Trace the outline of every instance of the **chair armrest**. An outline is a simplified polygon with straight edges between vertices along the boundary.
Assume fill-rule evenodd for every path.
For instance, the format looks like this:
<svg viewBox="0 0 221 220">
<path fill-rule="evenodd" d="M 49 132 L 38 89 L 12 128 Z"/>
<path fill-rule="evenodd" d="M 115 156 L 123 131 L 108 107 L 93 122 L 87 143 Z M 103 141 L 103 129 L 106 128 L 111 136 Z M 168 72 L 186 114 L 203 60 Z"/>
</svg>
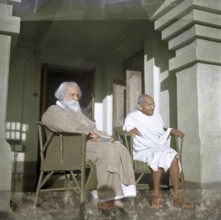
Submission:
<svg viewBox="0 0 221 220">
<path fill-rule="evenodd" d="M 180 161 L 182 161 L 182 156 L 183 144 L 183 140 L 184 138 L 183 137 L 173 136 L 175 137 L 176 149 L 176 150 L 180 156 Z"/>
<path fill-rule="evenodd" d="M 128 150 L 130 154 L 132 157 L 133 159 L 133 137 L 130 135 L 129 135 L 127 131 L 123 130 L 123 127 L 121 126 L 117 126 L 119 127 L 114 127 L 113 130 L 117 136 L 119 141 L 121 141 L 121 143 L 125 145 L 125 146 Z"/>
<path fill-rule="evenodd" d="M 54 131 L 49 128 L 44 124 L 40 121 L 39 121 L 36 123 L 42 127 L 46 128 L 48 130 L 52 133 L 59 135 L 69 136 L 72 135 L 81 135 L 83 138 L 85 136 L 86 138 L 87 135 L 83 133 L 75 132 L 66 132 Z"/>
</svg>

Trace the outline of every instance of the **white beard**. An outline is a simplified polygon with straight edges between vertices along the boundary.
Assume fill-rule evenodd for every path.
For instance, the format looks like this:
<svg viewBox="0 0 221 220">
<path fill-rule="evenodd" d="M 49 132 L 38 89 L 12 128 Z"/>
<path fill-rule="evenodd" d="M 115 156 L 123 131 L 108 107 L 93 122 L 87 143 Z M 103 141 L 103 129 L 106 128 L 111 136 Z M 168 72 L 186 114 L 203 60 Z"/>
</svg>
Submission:
<svg viewBox="0 0 221 220">
<path fill-rule="evenodd" d="M 78 101 L 73 101 L 75 100 L 70 101 L 65 99 L 60 101 L 63 106 L 72 110 L 76 112 L 81 112 L 81 110 L 80 105 Z"/>
</svg>

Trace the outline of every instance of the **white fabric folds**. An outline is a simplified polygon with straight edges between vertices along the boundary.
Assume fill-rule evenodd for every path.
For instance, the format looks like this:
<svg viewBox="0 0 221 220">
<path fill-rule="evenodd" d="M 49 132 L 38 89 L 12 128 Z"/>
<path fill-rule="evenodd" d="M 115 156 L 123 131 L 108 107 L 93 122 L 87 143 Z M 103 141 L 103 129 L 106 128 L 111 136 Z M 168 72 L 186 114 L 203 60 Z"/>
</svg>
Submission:
<svg viewBox="0 0 221 220">
<path fill-rule="evenodd" d="M 169 128 L 165 131 L 163 127 L 164 123 L 160 115 L 156 112 L 151 116 L 146 115 L 138 110 L 131 113 L 126 117 L 125 122 L 123 128 L 124 130 L 128 131 L 134 128 L 138 129 L 141 135 L 137 135 L 133 138 L 134 150 L 134 156 L 133 154 L 135 160 L 139 160 L 147 163 L 155 172 L 158 168 L 162 168 L 166 171 L 168 170 L 171 164 L 173 159 L 177 154 L 177 153 L 174 149 L 170 148 L 170 135 L 171 128 Z M 179 168 L 181 172 L 180 161 L 179 163 Z"/>
</svg>

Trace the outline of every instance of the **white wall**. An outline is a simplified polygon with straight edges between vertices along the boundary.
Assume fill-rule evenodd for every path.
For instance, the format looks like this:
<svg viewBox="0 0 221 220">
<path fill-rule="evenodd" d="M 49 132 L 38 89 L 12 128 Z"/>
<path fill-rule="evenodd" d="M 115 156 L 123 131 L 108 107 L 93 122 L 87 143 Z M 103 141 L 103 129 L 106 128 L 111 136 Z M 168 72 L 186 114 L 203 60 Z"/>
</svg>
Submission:
<svg viewBox="0 0 221 220">
<path fill-rule="evenodd" d="M 112 133 L 112 125 L 113 115 L 112 108 L 113 104 L 112 89 L 113 80 L 116 79 L 121 80 L 122 78 L 123 73 L 122 66 L 121 62 L 113 61 L 104 61 L 102 64 L 102 68 L 98 70 L 101 71 L 98 73 L 102 83 L 101 82 L 102 90 L 101 101 L 102 105 L 102 118 L 100 114 L 99 115 L 100 110 L 96 111 L 95 110 L 95 115 L 96 121 L 99 125 L 98 128 L 105 131 L 109 134 L 111 135 Z M 101 107 L 99 104 L 100 107 L 99 110 Z"/>
<path fill-rule="evenodd" d="M 150 95 L 154 98 L 156 105 L 156 109 L 160 112 L 165 123 L 165 127 L 177 127 L 177 105 L 176 98 L 177 100 L 176 88 L 177 84 L 176 83 L 176 78 L 175 73 L 168 73 L 168 61 L 174 54 L 168 50 L 167 42 L 162 42 L 160 33 L 150 29 L 147 30 L 145 41 L 144 70 L 144 92 Z"/>
</svg>

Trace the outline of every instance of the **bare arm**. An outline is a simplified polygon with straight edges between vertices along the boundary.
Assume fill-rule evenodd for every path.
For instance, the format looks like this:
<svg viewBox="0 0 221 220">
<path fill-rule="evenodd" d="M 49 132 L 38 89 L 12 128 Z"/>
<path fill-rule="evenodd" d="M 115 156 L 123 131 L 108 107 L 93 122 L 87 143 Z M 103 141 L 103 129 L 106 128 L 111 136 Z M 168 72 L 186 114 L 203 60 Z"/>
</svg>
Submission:
<svg viewBox="0 0 221 220">
<path fill-rule="evenodd" d="M 173 128 L 170 133 L 171 134 L 179 137 L 183 137 L 186 135 L 184 133 L 178 130 Z"/>
<path fill-rule="evenodd" d="M 89 139 L 94 142 L 100 142 L 101 140 L 101 136 L 99 136 L 99 135 L 94 133 L 90 133 L 89 135 Z M 113 143 L 114 142 L 114 138 L 110 136 L 109 139 L 110 137 L 109 142 Z"/>
<path fill-rule="evenodd" d="M 133 136 L 133 137 L 137 135 L 141 135 L 141 134 L 137 128 L 134 128 L 128 131 L 129 136 L 130 135 Z"/>
</svg>

